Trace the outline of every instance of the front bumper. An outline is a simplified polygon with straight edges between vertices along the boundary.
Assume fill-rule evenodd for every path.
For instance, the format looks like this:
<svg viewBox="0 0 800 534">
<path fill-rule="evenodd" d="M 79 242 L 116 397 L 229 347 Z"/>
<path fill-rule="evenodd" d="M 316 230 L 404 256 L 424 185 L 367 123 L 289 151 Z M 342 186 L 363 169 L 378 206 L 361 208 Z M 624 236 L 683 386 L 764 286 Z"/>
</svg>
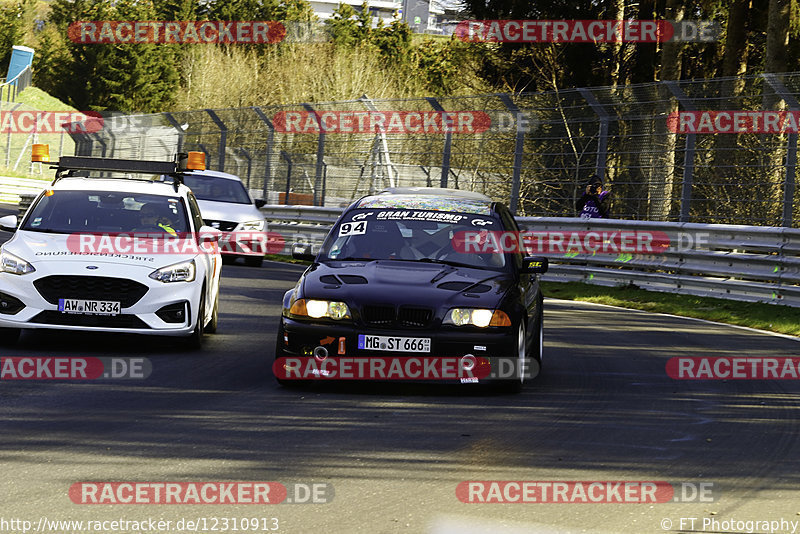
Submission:
<svg viewBox="0 0 800 534">
<path fill-rule="evenodd" d="M 53 295 L 48 294 L 49 300 L 43 296 L 34 284 L 38 280 L 53 276 L 64 276 L 63 272 L 52 272 L 40 263 L 36 272 L 28 275 L 16 275 L 0 272 L 0 327 L 12 328 L 70 330 L 128 333 L 173 336 L 188 336 L 194 329 L 193 319 L 199 306 L 202 283 L 202 273 L 198 272 L 193 282 L 181 282 L 165 283 L 150 279 L 145 274 L 153 269 L 142 269 L 134 279 L 148 289 L 133 305 L 122 307 L 119 314 L 114 316 L 66 313 L 58 311 L 58 303 L 52 303 Z M 156 312 L 170 306 L 181 308 L 181 304 L 186 311 L 178 315 L 183 319 L 177 323 L 175 313 L 167 322 L 161 317 L 170 317 L 162 311 L 160 317 Z M 63 297 L 91 300 L 113 300 L 108 294 L 98 295 L 88 291 L 77 296 L 67 294 Z M 2 300 L 14 303 L 20 302 L 23 306 L 7 306 L 4 310 Z M 122 278 L 103 273 L 102 278 Z"/>
<path fill-rule="evenodd" d="M 471 356 L 477 359 L 501 358 L 508 359 L 517 357 L 517 332 L 510 327 L 481 329 L 473 328 L 447 327 L 436 329 L 384 329 L 347 324 L 328 323 L 324 324 L 302 321 L 282 317 L 276 348 L 276 358 L 310 358 L 323 356 L 330 358 L 421 358 L 460 359 Z M 359 348 L 359 335 L 368 335 L 431 339 L 430 352 L 414 352 L 375 350 Z M 481 378 L 480 382 L 489 381 Z"/>
</svg>

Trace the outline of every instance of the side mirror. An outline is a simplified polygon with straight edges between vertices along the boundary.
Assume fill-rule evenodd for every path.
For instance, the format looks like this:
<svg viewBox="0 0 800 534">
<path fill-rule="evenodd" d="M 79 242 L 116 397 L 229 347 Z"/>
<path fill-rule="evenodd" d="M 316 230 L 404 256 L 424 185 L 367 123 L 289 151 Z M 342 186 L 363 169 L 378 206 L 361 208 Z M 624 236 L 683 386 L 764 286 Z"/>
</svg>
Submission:
<svg viewBox="0 0 800 534">
<path fill-rule="evenodd" d="M 549 263 L 546 257 L 533 256 L 524 258 L 522 267 L 520 271 L 521 273 L 536 274 L 544 274 L 548 269 Z"/>
<path fill-rule="evenodd" d="M 294 243 L 292 246 L 292 258 L 298 260 L 308 261 L 312 261 L 312 262 L 316 259 L 316 255 L 312 253 L 312 249 L 311 244 L 303 243 Z"/>
<path fill-rule="evenodd" d="M 255 206 L 260 209 L 261 208 L 268 203 L 267 202 L 265 199 L 255 199 L 254 202 Z"/>
<path fill-rule="evenodd" d="M 16 231 L 18 223 L 18 219 L 16 215 L 8 215 L 6 216 L 0 217 L 0 229 L 7 231 L 12 232 Z"/>
</svg>

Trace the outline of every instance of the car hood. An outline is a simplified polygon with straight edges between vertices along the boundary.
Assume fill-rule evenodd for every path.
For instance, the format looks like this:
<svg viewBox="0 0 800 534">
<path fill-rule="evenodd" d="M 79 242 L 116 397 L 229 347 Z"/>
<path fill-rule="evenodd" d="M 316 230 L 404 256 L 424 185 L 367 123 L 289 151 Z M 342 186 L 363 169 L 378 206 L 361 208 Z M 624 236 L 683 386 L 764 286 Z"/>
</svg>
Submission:
<svg viewBox="0 0 800 534">
<path fill-rule="evenodd" d="M 446 306 L 496 307 L 510 286 L 514 284 L 513 277 L 510 273 L 438 264 L 389 260 L 366 262 L 338 262 L 314 265 L 304 275 L 302 285 L 303 296 L 308 298 L 331 299 L 362 303 L 388 303 L 436 308 Z"/>
<path fill-rule="evenodd" d="M 75 262 L 95 264 L 108 264 L 123 265 L 153 268 L 158 268 L 194 258 L 198 254 L 188 251 L 184 253 L 152 253 L 143 253 L 132 250 L 128 252 L 124 250 L 111 250 L 112 242 L 110 237 L 105 248 L 99 240 L 95 249 L 81 248 L 77 234 L 53 234 L 37 232 L 29 232 L 18 230 L 14 237 L 3 245 L 3 249 L 31 263 L 35 267 L 37 263 L 50 262 Z M 157 240 L 143 239 L 141 246 L 147 246 L 146 242 Z"/>
<path fill-rule="evenodd" d="M 205 200 L 197 200 L 203 219 L 225 221 L 240 223 L 250 221 L 263 219 L 263 214 L 252 204 L 239 204 L 224 202 L 220 202 Z"/>
</svg>

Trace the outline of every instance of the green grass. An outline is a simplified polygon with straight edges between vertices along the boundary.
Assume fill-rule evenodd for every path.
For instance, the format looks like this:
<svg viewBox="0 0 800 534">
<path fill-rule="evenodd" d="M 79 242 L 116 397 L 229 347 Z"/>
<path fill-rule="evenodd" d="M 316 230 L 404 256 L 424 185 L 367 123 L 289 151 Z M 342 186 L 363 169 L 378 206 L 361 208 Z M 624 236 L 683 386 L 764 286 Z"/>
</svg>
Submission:
<svg viewBox="0 0 800 534">
<path fill-rule="evenodd" d="M 24 104 L 38 110 L 47 111 L 79 111 L 74 108 L 66 104 L 38 88 L 30 86 L 18 94 L 15 102 Z"/>
<path fill-rule="evenodd" d="M 563 283 L 555 282 L 541 282 L 544 297 L 583 301 L 635 309 L 704 319 L 792 335 L 800 336 L 800 309 L 779 305 L 759 303 L 750 303 L 707 297 L 703 297 L 648 291 L 633 287 L 606 287 L 574 282 Z"/>
</svg>

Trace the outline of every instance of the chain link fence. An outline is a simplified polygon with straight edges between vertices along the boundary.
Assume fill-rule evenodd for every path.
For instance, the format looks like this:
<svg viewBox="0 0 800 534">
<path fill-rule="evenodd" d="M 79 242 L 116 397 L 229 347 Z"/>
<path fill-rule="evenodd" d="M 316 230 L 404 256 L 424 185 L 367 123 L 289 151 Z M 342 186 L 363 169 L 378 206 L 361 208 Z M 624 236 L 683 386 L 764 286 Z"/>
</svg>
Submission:
<svg viewBox="0 0 800 534">
<path fill-rule="evenodd" d="M 177 151 L 204 150 L 211 168 L 239 175 L 256 196 L 276 204 L 286 203 L 338 207 L 360 196 L 391 186 L 439 186 L 475 190 L 507 203 L 521 216 L 576 216 L 575 203 L 591 173 L 600 175 L 612 193 L 611 216 L 623 219 L 782 226 L 796 226 L 800 220 L 795 189 L 797 133 L 679 133 L 669 126 L 668 117 L 676 112 L 752 110 L 799 111 L 800 73 L 573 89 L 548 92 L 374 101 L 365 96 L 359 100 L 266 107 L 200 110 L 107 118 L 101 132 L 73 134 L 76 154 L 139 159 L 171 158 Z M 473 114 L 470 128 L 447 132 L 445 128 L 372 128 L 344 128 L 342 118 L 371 112 L 385 112 L 387 117 L 429 116 L 438 112 Z M 327 112 L 337 112 L 338 128 L 302 128 L 309 119 L 324 123 Z M 287 127 L 287 112 L 303 116 L 294 129 Z"/>
</svg>

